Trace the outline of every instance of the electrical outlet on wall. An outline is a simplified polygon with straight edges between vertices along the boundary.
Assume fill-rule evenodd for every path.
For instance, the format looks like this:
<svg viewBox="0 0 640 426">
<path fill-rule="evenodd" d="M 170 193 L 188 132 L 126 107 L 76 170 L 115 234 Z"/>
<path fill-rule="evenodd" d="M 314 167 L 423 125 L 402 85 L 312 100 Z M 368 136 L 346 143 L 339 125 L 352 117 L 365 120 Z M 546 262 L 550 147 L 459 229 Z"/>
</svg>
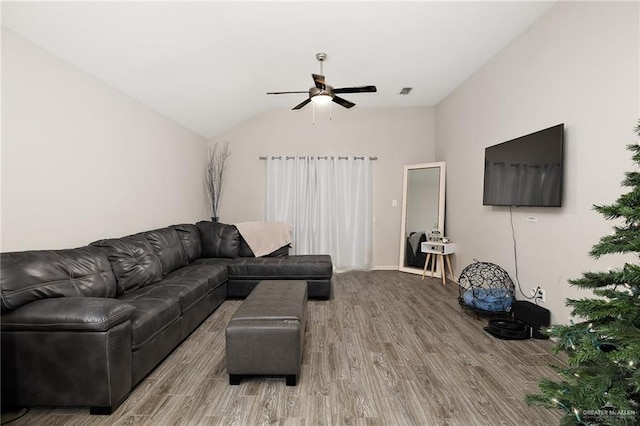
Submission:
<svg viewBox="0 0 640 426">
<path fill-rule="evenodd" d="M 544 303 L 546 303 L 546 291 L 542 289 L 538 290 L 538 300 L 540 300 Z"/>
<path fill-rule="evenodd" d="M 540 301 L 544 303 L 546 303 L 546 294 L 545 290 L 544 290 L 539 287 L 534 287 L 536 288 L 531 288 L 531 296 L 535 302 Z"/>
</svg>

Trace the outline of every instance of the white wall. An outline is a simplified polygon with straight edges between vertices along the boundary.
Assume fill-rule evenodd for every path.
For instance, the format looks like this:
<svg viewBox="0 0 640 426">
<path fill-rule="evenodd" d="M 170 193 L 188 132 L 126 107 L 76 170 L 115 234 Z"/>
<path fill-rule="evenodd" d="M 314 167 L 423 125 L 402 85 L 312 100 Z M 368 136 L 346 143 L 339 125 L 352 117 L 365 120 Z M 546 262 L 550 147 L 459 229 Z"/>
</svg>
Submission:
<svg viewBox="0 0 640 426">
<path fill-rule="evenodd" d="M 205 196 L 203 188 L 203 173 L 206 154 L 206 139 L 180 126 L 3 27 L 2 34 L 2 179 L 1 251 L 77 247 L 103 237 L 116 237 L 182 222 L 194 222 L 206 217 Z"/>
<path fill-rule="evenodd" d="M 330 121 L 328 108 L 315 107 L 315 125 L 313 125 L 313 108 L 309 106 L 302 110 L 272 109 L 212 139 L 210 143 L 229 142 L 232 155 L 229 164 L 229 174 L 220 209 L 221 222 L 264 221 L 266 162 L 258 160 L 258 156 L 275 155 L 356 155 L 375 156 L 379 159 L 373 163 L 374 193 L 374 253 L 373 264 L 375 268 L 397 268 L 399 251 L 403 172 L 403 165 L 434 161 L 434 108 L 355 108 L 346 110 L 338 106 L 332 106 Z M 392 200 L 397 200 L 397 207 L 392 207 Z"/>
<path fill-rule="evenodd" d="M 590 292 L 578 290 L 568 284 L 567 279 L 579 278 L 584 271 L 601 271 L 611 267 L 621 267 L 624 261 L 638 261 L 633 257 L 608 255 L 596 261 L 588 257 L 588 252 L 601 236 L 610 233 L 612 224 L 591 209 L 593 204 L 610 204 L 630 189 L 619 186 L 625 171 L 631 170 L 630 154 L 624 146 L 637 140 L 631 132 L 639 117 L 639 4 L 635 2 L 560 2 L 436 107 L 436 158 L 447 161 L 447 235 L 456 243 L 455 268 L 456 275 L 475 258 L 499 264 L 515 278 L 513 247 L 508 208 L 482 206 L 483 165 L 485 147 L 560 123 L 565 123 L 565 160 L 563 208 L 515 208 L 513 218 L 518 250 L 519 281 L 527 294 L 531 286 L 541 285 L 547 292 L 546 307 L 551 310 L 553 322 L 568 322 L 570 310 L 565 307 L 565 297 L 590 297 Z M 537 216 L 538 223 L 527 223 L 527 216 Z"/>
</svg>

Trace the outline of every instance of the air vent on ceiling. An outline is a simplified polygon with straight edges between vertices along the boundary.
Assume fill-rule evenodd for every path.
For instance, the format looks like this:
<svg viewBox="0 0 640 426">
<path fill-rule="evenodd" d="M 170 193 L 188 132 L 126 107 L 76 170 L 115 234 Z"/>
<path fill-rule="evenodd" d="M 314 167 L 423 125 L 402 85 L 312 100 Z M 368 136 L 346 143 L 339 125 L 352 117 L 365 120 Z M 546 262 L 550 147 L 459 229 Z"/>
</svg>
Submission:
<svg viewBox="0 0 640 426">
<path fill-rule="evenodd" d="M 406 87 L 402 88 L 399 94 L 402 95 L 407 95 L 411 92 L 413 88 L 411 87 Z"/>
</svg>

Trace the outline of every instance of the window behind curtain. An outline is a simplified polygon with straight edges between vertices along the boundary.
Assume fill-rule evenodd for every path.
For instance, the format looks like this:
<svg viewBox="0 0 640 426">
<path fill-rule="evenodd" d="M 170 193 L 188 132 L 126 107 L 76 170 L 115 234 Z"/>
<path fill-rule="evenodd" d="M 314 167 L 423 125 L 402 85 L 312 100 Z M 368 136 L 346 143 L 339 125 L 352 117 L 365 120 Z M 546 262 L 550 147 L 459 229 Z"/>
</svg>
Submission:
<svg viewBox="0 0 640 426">
<path fill-rule="evenodd" d="M 353 269 L 370 269 L 372 256 L 372 183 L 371 160 L 367 157 L 280 157 L 268 157 L 267 163 L 266 220 L 288 222 L 294 226 L 292 254 L 330 254 L 336 269 L 344 270 Z"/>
</svg>

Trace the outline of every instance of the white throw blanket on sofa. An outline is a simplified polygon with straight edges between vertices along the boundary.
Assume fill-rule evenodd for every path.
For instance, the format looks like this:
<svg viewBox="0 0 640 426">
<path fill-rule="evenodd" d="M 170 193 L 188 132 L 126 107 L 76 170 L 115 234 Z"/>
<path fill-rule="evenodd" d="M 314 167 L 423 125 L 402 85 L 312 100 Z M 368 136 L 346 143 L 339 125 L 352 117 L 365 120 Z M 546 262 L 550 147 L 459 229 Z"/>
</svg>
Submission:
<svg viewBox="0 0 640 426">
<path fill-rule="evenodd" d="M 293 225 L 283 222 L 243 222 L 234 224 L 242 236 L 253 252 L 256 257 L 264 256 L 292 242 L 292 237 Z"/>
</svg>

